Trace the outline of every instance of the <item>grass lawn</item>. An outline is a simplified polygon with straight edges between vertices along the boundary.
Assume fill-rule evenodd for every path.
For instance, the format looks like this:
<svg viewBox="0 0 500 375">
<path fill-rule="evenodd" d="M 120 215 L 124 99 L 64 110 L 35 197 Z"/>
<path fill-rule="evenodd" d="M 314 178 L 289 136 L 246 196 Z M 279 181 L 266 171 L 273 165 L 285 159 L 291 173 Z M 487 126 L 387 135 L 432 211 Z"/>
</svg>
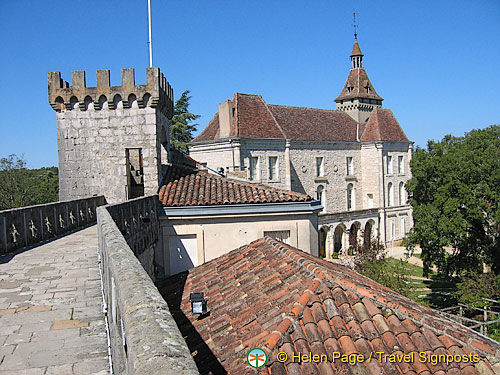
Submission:
<svg viewBox="0 0 500 375">
<path fill-rule="evenodd" d="M 407 276 L 412 276 L 423 277 L 423 268 L 416 265 L 411 264 L 408 262 L 403 260 L 392 258 L 386 258 L 390 268 L 396 271 L 400 270 L 404 272 L 402 273 Z M 430 271 L 429 277 L 437 276 L 436 272 Z"/>
<path fill-rule="evenodd" d="M 456 289 L 456 282 L 454 278 L 446 279 L 440 279 L 435 271 L 431 271 L 427 279 L 420 279 L 423 275 L 423 268 L 403 260 L 392 258 L 386 258 L 387 266 L 393 273 L 401 275 L 405 278 L 405 282 L 408 288 L 406 293 L 407 297 L 421 304 L 429 306 L 436 309 L 452 306 L 456 301 L 452 294 Z"/>
</svg>

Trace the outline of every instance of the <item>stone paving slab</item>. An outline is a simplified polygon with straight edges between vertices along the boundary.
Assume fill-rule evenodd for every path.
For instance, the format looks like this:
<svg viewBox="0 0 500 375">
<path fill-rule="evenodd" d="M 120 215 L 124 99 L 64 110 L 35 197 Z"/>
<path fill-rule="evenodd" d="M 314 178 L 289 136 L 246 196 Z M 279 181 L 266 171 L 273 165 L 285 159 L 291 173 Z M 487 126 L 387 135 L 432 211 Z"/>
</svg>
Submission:
<svg viewBox="0 0 500 375">
<path fill-rule="evenodd" d="M 109 373 L 106 332 L 102 306 L 101 287 L 97 259 L 97 227 L 93 226 L 67 236 L 26 251 L 20 251 L 0 256 L 0 375 L 19 374 L 66 374 L 104 375 Z"/>
</svg>

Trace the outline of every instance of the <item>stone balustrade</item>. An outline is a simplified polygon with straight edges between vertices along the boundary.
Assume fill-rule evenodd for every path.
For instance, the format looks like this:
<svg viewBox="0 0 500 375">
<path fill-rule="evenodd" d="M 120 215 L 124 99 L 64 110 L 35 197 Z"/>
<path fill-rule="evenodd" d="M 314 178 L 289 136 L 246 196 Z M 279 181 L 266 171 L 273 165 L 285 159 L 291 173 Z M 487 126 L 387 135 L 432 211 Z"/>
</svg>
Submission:
<svg viewBox="0 0 500 375">
<path fill-rule="evenodd" d="M 98 196 L 68 201 L 62 201 L 53 203 L 31 206 L 0 211 L 0 255 L 40 243 L 80 228 L 96 223 L 96 208 L 107 203 L 103 196 Z"/>
<path fill-rule="evenodd" d="M 189 350 L 164 300 L 145 269 L 144 262 L 141 258 L 154 259 L 154 249 L 158 236 L 158 220 L 157 216 L 158 196 L 155 195 L 131 200 L 123 203 L 98 208 L 99 251 L 101 262 L 103 284 L 110 334 L 114 372 L 118 374 L 132 374 L 151 375 L 155 374 L 174 375 L 191 375 L 199 373 Z M 146 264 L 153 263 L 146 260 Z"/>
</svg>

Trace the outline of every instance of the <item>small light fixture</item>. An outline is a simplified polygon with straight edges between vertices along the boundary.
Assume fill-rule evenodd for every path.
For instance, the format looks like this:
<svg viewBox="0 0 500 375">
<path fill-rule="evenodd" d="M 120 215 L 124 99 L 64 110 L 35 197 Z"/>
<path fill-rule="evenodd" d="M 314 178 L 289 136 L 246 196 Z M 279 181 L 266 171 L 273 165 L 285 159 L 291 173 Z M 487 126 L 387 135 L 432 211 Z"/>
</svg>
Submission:
<svg viewBox="0 0 500 375">
<path fill-rule="evenodd" d="M 207 313 L 207 302 L 204 297 L 204 293 L 202 292 L 200 293 L 190 293 L 191 310 L 193 314 L 203 314 Z"/>
</svg>

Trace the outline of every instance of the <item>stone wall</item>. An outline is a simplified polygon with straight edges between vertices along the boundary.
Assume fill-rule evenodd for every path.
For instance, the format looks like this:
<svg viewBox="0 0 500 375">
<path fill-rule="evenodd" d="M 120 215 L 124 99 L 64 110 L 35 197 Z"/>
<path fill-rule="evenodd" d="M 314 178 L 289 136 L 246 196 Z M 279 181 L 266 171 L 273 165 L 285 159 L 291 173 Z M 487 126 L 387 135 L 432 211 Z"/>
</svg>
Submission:
<svg viewBox="0 0 500 375">
<path fill-rule="evenodd" d="M 129 198 L 130 173 L 127 161 L 127 149 L 142 149 L 144 191 L 145 195 L 156 194 L 161 173 L 161 155 L 167 153 L 169 132 L 168 117 L 172 111 L 173 91 L 163 75 L 158 68 L 146 68 L 147 85 L 135 85 L 134 69 L 122 69 L 122 86 L 110 86 L 109 70 L 98 70 L 97 75 L 97 87 L 85 87 L 85 71 L 74 71 L 72 77 L 72 87 L 62 80 L 59 72 L 48 73 L 49 93 L 49 102 L 56 112 L 59 166 L 59 196 L 61 200 L 79 198 L 98 194 L 104 195 L 109 203 L 123 201 Z"/>
<path fill-rule="evenodd" d="M 149 213 L 149 220 L 141 221 L 148 227 L 159 226 L 156 217 L 150 211 L 150 203 L 158 198 L 154 196 L 133 200 L 120 205 L 101 207 L 98 210 L 99 252 L 102 264 L 104 292 L 110 331 L 114 372 L 118 374 L 154 375 L 158 374 L 173 375 L 192 375 L 199 373 L 189 350 L 165 302 L 124 237 L 109 211 L 114 211 L 113 215 L 118 218 L 123 231 L 127 226 L 122 225 L 128 212 L 131 223 L 141 215 L 136 212 Z M 138 237 L 129 237 L 134 244 L 147 246 L 138 255 L 146 259 L 148 243 L 152 238 L 151 231 L 139 225 L 133 228 Z"/>
<path fill-rule="evenodd" d="M 96 207 L 106 204 L 106 201 L 103 196 L 99 196 L 69 201 L 65 201 L 0 211 L 0 255 L 39 243 L 59 236 L 79 228 L 96 223 Z"/>
<path fill-rule="evenodd" d="M 292 166 L 292 190 L 304 192 L 315 198 L 317 190 L 320 185 L 324 187 L 323 194 L 326 194 L 326 205 L 324 212 L 330 213 L 339 212 L 343 212 L 347 210 L 347 185 L 352 182 L 356 196 L 354 209 L 361 209 L 360 194 L 360 151 L 358 143 L 352 143 L 300 142 L 294 141 L 290 151 L 290 159 Z M 323 166 L 324 172 L 322 176 L 316 177 L 316 157 L 323 157 Z M 353 176 L 347 176 L 346 163 L 346 157 L 353 157 L 354 171 Z"/>
<path fill-rule="evenodd" d="M 108 211 L 133 253 L 137 257 L 152 280 L 156 280 L 157 272 L 155 272 L 155 253 L 158 240 L 159 227 L 158 214 L 160 209 L 158 196 L 155 195 L 133 199 L 120 204 L 106 205 Z"/>
</svg>

